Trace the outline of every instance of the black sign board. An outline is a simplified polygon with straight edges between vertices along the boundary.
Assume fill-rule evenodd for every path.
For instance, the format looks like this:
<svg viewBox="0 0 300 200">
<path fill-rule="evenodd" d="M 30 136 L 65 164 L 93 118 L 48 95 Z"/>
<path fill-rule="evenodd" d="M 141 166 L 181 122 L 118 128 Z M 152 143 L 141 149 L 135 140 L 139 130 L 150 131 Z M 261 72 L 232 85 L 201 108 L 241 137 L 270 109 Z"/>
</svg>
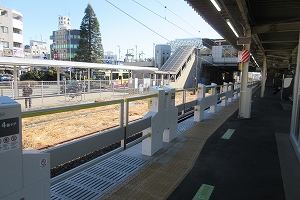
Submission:
<svg viewBox="0 0 300 200">
<path fill-rule="evenodd" d="M 3 137 L 16 134 L 19 134 L 19 119 L 17 116 L 16 118 L 12 118 L 0 120 L 0 137 Z"/>
<path fill-rule="evenodd" d="M 251 37 L 241 37 L 237 38 L 237 45 L 242 45 L 251 44 Z"/>
</svg>

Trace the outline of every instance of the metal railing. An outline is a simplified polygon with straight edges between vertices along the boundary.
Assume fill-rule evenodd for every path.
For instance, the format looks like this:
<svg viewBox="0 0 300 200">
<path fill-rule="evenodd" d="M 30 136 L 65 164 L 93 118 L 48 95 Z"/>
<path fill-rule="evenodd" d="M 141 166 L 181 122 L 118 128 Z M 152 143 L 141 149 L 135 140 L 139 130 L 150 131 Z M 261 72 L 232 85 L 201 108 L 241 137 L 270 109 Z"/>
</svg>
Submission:
<svg viewBox="0 0 300 200">
<path fill-rule="evenodd" d="M 121 146 L 113 151 L 77 167 L 51 179 L 51 183 L 52 185 L 102 160 L 142 141 L 150 136 L 149 134 L 144 134 L 144 136 L 133 142 L 126 144 L 127 138 L 152 126 L 151 121 L 151 117 L 144 118 L 133 122 L 128 122 L 129 102 L 140 100 L 147 100 L 150 98 L 158 98 L 158 94 L 153 94 L 136 97 L 127 98 L 120 100 L 116 100 L 76 105 L 38 110 L 22 112 L 22 118 L 58 113 L 83 109 L 104 106 L 119 104 L 120 106 L 119 126 L 103 132 L 100 132 L 84 138 L 42 151 L 50 154 L 51 165 L 50 168 L 52 168 L 102 148 L 119 141 L 123 141 Z M 214 95 L 219 102 L 229 98 L 237 98 L 239 91 L 239 84 L 226 84 L 224 85 L 214 85 L 202 87 L 179 90 L 176 91 L 177 94 L 182 92 L 182 104 L 176 105 L 179 114 L 178 117 L 182 117 L 188 112 L 196 112 L 193 108 L 200 105 L 202 99 L 208 98 L 208 99 Z M 185 93 L 193 91 L 198 94 L 198 98 L 192 101 L 188 102 L 185 101 Z M 205 109 L 215 104 L 215 102 L 213 101 L 205 104 Z M 200 93 L 204 93 L 205 95 L 201 97 Z M 209 90 L 214 90 L 213 94 Z"/>
<path fill-rule="evenodd" d="M 7 96 L 15 100 L 23 105 L 24 99 L 22 89 L 29 83 L 33 91 L 31 96 L 32 102 L 32 109 L 40 109 L 60 106 L 64 106 L 82 103 L 89 103 L 101 100 L 102 101 L 127 98 L 127 97 L 145 95 L 149 93 L 149 87 L 154 86 L 160 86 L 168 84 L 169 80 L 153 79 L 148 78 L 140 79 L 134 78 L 136 79 L 111 80 L 92 80 L 70 81 L 22 81 L 0 82 L 0 96 Z M 77 83 L 79 84 L 72 84 Z"/>
</svg>

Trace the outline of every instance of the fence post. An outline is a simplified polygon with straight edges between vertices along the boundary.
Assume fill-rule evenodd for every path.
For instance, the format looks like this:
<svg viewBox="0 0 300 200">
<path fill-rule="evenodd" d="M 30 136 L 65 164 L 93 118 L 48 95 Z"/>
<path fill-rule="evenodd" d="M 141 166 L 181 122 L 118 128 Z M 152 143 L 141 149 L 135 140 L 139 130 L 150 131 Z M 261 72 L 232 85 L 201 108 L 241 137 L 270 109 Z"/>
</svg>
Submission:
<svg viewBox="0 0 300 200">
<path fill-rule="evenodd" d="M 222 100 L 221 104 L 222 106 L 226 106 L 227 102 L 227 98 L 226 94 L 228 90 L 228 83 L 224 82 L 222 88 L 222 93 L 224 93 L 225 94 Z"/>
<path fill-rule="evenodd" d="M 217 95 L 217 93 L 216 88 L 217 84 L 213 83 L 210 84 L 215 87 L 211 88 L 211 92 L 212 94 L 210 95 L 215 96 Z M 211 113 L 215 113 L 217 108 L 217 101 L 215 101 L 213 105 L 210 106 L 210 111 Z"/>
<path fill-rule="evenodd" d="M 161 88 L 155 86 L 150 88 L 150 94 L 156 94 L 156 92 L 158 96 L 149 99 L 149 112 L 143 117 L 146 118 L 151 117 L 151 127 L 147 128 L 148 129 L 143 130 L 143 136 L 149 134 L 150 132 L 151 136 L 142 141 L 142 154 L 145 155 L 151 156 L 156 152 L 163 147 L 163 140 L 164 122 L 164 118 L 165 96 L 165 91 Z"/>
<path fill-rule="evenodd" d="M 183 109 L 181 114 L 184 115 L 185 114 L 185 110 L 186 96 L 186 91 L 184 90 L 182 94 L 182 104 L 184 104 L 184 109 Z"/>
<path fill-rule="evenodd" d="M 167 92 L 166 99 L 165 114 L 164 112 L 165 128 L 163 134 L 163 142 L 171 142 L 177 135 L 177 128 L 178 122 L 177 124 L 178 118 L 178 109 L 175 105 L 175 88 L 172 87 L 167 85 L 168 86 L 163 86 L 163 89 Z"/>
<path fill-rule="evenodd" d="M 194 121 L 199 122 L 203 120 L 204 118 L 204 109 L 205 109 L 203 105 L 201 105 L 203 101 L 204 98 L 205 100 L 206 86 L 202 84 L 198 84 L 198 88 L 200 88 L 199 91 L 197 99 L 197 105 L 195 107 L 194 117 Z"/>
<path fill-rule="evenodd" d="M 233 90 L 235 91 L 234 94 L 233 99 L 237 99 L 238 95 L 238 89 L 237 91 L 238 85 L 238 83 L 234 83 L 234 87 Z"/>
<path fill-rule="evenodd" d="M 233 83 L 231 82 L 229 82 L 228 88 L 228 92 L 229 90 L 232 95 L 231 94 L 229 98 L 228 96 L 228 102 L 232 102 L 233 92 Z"/>
</svg>

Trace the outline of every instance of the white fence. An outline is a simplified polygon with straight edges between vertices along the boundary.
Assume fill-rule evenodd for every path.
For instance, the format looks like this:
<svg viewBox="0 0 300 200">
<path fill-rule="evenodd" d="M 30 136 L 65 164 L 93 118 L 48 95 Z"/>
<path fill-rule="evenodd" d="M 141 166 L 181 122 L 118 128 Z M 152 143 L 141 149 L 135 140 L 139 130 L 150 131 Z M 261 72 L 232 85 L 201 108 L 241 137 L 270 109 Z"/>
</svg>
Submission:
<svg viewBox="0 0 300 200">
<path fill-rule="evenodd" d="M 177 122 L 178 118 L 184 116 L 187 110 L 192 110 L 189 112 L 194 112 L 194 117 L 195 121 L 200 121 L 204 119 L 204 110 L 210 107 L 210 112 L 216 112 L 217 103 L 221 101 L 221 105 L 225 106 L 234 99 L 239 97 L 240 88 L 238 84 L 226 84 L 219 86 L 214 84 L 207 86 L 201 85 L 197 88 L 176 91 L 168 86 L 162 88 L 158 87 L 150 87 L 150 94 L 145 96 L 127 98 L 123 100 L 117 100 L 70 106 L 59 108 L 53 108 L 34 111 L 27 111 L 22 113 L 23 118 L 27 117 L 43 115 L 81 109 L 118 104 L 120 105 L 120 112 L 119 127 L 114 128 L 82 139 L 42 151 L 50 153 L 51 167 L 52 168 L 94 151 L 98 150 L 108 145 L 122 140 L 122 146 L 111 152 L 73 169 L 51 179 L 51 184 L 54 184 L 102 160 L 142 141 L 143 151 L 142 153 L 146 155 L 152 155 L 161 148 L 163 141 L 169 142 L 173 139 L 175 130 L 177 134 Z M 143 119 L 133 122 L 129 122 L 128 110 L 129 102 L 143 99 L 148 100 L 149 104 L 149 111 Z M 193 90 L 199 95 L 195 100 L 188 102 L 183 101 L 184 103 L 175 106 L 174 100 L 175 93 L 191 91 Z M 136 141 L 126 144 L 127 138 L 143 130 L 143 136 Z M 176 120 L 174 121 L 174 116 Z M 83 146 L 86 148 L 81 148 Z"/>
<path fill-rule="evenodd" d="M 24 98 L 22 89 L 29 83 L 33 90 L 32 99 L 32 109 L 37 109 L 76 104 L 81 103 L 87 103 L 94 102 L 98 100 L 109 100 L 118 99 L 130 96 L 149 94 L 149 88 L 152 86 L 160 86 L 168 84 L 168 80 L 151 79 L 149 78 L 139 79 L 126 79 L 121 82 L 117 80 L 95 80 L 69 81 L 34 81 L 0 82 L 0 96 L 7 96 L 19 102 L 23 101 Z M 80 84 L 80 91 L 68 90 L 68 89 L 73 83 Z"/>
</svg>

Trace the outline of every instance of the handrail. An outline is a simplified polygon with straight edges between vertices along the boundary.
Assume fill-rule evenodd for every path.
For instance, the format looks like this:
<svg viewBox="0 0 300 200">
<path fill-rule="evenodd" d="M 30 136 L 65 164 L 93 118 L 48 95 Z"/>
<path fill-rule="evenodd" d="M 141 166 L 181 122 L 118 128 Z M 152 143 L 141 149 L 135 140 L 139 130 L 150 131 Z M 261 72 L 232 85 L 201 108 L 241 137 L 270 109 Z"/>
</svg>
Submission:
<svg viewBox="0 0 300 200">
<path fill-rule="evenodd" d="M 139 100 L 141 100 L 153 97 L 158 97 L 158 94 L 150 94 L 152 95 L 147 95 L 136 97 L 124 98 L 124 102 L 129 102 Z"/>
<path fill-rule="evenodd" d="M 28 111 L 22 112 L 22 118 L 32 117 L 58 113 L 72 111 L 83 109 L 91 108 L 96 107 L 111 105 L 118 104 L 123 102 L 123 100 L 113 100 L 111 101 L 99 102 L 84 104 L 68 106 L 53 108 L 38 110 Z"/>
</svg>

